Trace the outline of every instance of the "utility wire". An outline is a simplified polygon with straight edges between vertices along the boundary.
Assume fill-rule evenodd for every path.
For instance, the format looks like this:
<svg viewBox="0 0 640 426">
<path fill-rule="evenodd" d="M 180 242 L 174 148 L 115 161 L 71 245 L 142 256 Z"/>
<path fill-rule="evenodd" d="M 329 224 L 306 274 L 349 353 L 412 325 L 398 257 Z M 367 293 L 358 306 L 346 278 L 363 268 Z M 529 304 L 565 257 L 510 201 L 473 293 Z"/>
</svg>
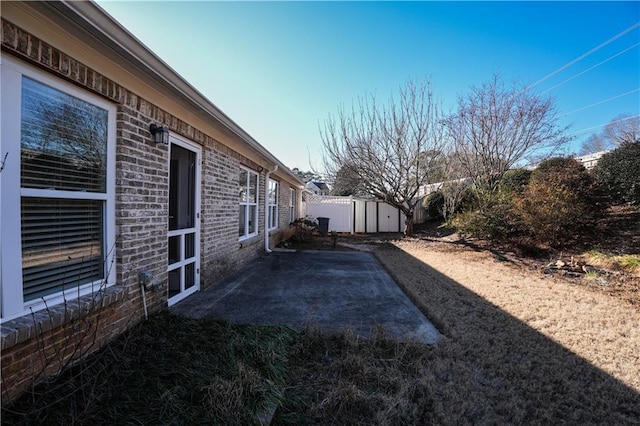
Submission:
<svg viewBox="0 0 640 426">
<path fill-rule="evenodd" d="M 604 127 L 610 124 L 613 124 L 624 121 L 637 118 L 640 118 L 640 115 L 635 115 L 633 116 L 626 117 L 619 119 L 610 121 L 610 122 L 587 128 L 577 131 L 567 136 L 569 136 L 569 137 L 581 135 L 581 134 L 585 134 L 593 130 Z"/>
<path fill-rule="evenodd" d="M 636 28 L 640 27 L 640 22 L 637 22 L 628 28 L 604 42 L 590 50 L 582 55 L 559 68 L 531 85 L 526 89 L 530 89 L 536 86 L 569 67 L 602 48 Z"/>
<path fill-rule="evenodd" d="M 632 49 L 640 45 L 640 43 L 635 44 L 613 55 L 597 64 L 592 66 L 581 72 L 555 85 L 548 89 L 547 89 L 540 93 L 542 94 L 546 93 L 563 85 L 572 80 L 588 72 L 599 66 Z"/>
<path fill-rule="evenodd" d="M 640 88 L 636 88 L 627 92 L 617 95 L 611 97 L 591 104 L 572 111 L 571 111 L 560 116 L 557 118 L 562 118 L 574 113 L 596 106 L 600 104 L 605 103 L 618 98 L 623 97 L 636 92 L 640 91 Z"/>
</svg>

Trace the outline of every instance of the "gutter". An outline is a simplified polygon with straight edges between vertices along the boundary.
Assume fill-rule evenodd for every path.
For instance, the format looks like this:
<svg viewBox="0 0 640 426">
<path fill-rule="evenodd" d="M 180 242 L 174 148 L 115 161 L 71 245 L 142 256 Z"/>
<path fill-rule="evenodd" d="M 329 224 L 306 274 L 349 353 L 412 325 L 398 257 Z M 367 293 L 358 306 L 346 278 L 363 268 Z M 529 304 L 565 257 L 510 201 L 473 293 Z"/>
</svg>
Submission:
<svg viewBox="0 0 640 426">
<path fill-rule="evenodd" d="M 279 164 L 281 169 L 293 182 L 302 183 L 300 179 L 278 159 L 200 92 L 174 70 L 96 3 L 92 1 L 72 1 L 65 0 L 57 2 L 30 2 L 28 6 L 39 11 L 53 20 L 55 14 L 69 21 L 73 32 L 82 39 L 87 37 L 83 33 L 98 41 L 128 62 L 151 81 L 164 87 L 200 111 L 207 117 L 212 118 L 223 127 L 237 137 L 250 149 L 262 156 L 267 162 Z"/>
<path fill-rule="evenodd" d="M 273 169 L 266 172 L 265 177 L 265 191 L 264 210 L 265 214 L 264 225 L 264 248 L 266 253 L 273 253 L 269 246 L 269 225 L 268 221 L 269 207 L 268 201 L 269 191 L 269 180 L 270 174 L 277 171 L 279 167 L 278 164 L 275 164 Z"/>
</svg>

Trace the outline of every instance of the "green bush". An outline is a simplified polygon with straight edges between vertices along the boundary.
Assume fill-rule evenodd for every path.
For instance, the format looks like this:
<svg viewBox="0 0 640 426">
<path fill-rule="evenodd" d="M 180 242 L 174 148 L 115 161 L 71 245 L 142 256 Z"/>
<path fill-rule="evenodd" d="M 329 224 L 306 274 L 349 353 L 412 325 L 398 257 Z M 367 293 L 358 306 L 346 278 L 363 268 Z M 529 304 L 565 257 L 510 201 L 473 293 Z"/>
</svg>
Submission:
<svg viewBox="0 0 640 426">
<path fill-rule="evenodd" d="M 499 182 L 498 187 L 499 191 L 505 194 L 521 194 L 526 188 L 530 180 L 532 174 L 531 170 L 523 168 L 518 168 L 509 170 L 505 173 Z"/>
<path fill-rule="evenodd" d="M 449 223 L 459 231 L 477 237 L 492 240 L 498 240 L 507 238 L 517 234 L 520 228 L 520 221 L 514 207 L 516 197 L 524 191 L 530 179 L 532 172 L 526 169 L 513 169 L 506 172 L 498 183 L 498 192 L 487 192 L 470 194 L 475 196 L 475 203 L 471 203 L 471 198 L 467 195 L 464 205 L 467 211 L 458 215 Z"/>
<path fill-rule="evenodd" d="M 632 143 L 625 143 L 618 148 L 602 156 L 598 161 L 594 169 L 596 179 L 600 187 L 610 198 L 613 203 L 620 203 L 624 202 L 637 205 L 640 204 L 640 142 L 634 142 Z"/>
<path fill-rule="evenodd" d="M 529 233 L 537 242 L 544 243 L 554 246 L 564 245 L 582 232 L 597 219 L 602 211 L 602 206 L 592 177 L 578 161 L 572 158 L 557 157 L 545 161 L 532 173 L 531 180 L 522 194 L 515 200 L 515 213 L 519 218 L 522 229 Z"/>
<path fill-rule="evenodd" d="M 496 193 L 489 197 L 485 196 L 482 203 L 478 205 L 475 209 L 456 214 L 449 224 L 460 232 L 466 233 L 478 238 L 493 240 L 500 240 L 511 236 L 517 233 L 519 221 L 514 211 L 512 198 Z"/>
<path fill-rule="evenodd" d="M 426 196 L 422 201 L 422 205 L 426 212 L 427 218 L 429 220 L 442 219 L 442 212 L 444 205 L 444 194 L 440 191 L 435 191 Z"/>
</svg>

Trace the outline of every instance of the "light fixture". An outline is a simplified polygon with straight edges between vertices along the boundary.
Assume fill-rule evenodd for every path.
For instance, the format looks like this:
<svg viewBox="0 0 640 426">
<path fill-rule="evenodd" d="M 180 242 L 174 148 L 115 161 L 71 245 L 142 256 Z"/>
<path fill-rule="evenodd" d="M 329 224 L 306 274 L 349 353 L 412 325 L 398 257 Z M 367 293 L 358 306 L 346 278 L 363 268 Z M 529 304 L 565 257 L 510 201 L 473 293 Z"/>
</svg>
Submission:
<svg viewBox="0 0 640 426">
<path fill-rule="evenodd" d="M 162 144 L 169 145 L 169 129 L 165 126 L 161 126 L 154 124 L 150 124 L 150 132 L 153 136 L 153 141 L 157 144 Z"/>
</svg>

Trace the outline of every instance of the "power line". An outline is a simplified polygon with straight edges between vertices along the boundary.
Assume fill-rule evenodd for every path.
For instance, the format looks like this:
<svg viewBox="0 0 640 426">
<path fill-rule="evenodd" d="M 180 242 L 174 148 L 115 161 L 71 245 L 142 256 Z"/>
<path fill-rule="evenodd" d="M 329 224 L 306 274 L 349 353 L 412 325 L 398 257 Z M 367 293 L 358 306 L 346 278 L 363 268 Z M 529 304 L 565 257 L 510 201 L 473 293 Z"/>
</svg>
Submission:
<svg viewBox="0 0 640 426">
<path fill-rule="evenodd" d="M 590 71 L 599 66 L 632 49 L 640 45 L 640 43 L 635 44 L 615 54 L 595 65 L 557 84 L 548 89 L 547 89 L 540 93 L 543 94 L 563 85 L 572 80 Z"/>
<path fill-rule="evenodd" d="M 562 118 L 574 113 L 596 106 L 600 104 L 605 103 L 618 98 L 623 97 L 636 92 L 640 91 L 640 88 L 637 88 L 630 91 L 617 95 L 611 97 L 591 104 L 577 109 L 564 114 L 558 117 Z"/>
<path fill-rule="evenodd" d="M 636 115 L 632 116 L 626 117 L 619 119 L 610 121 L 610 122 L 587 128 L 577 131 L 568 135 L 569 137 L 573 136 L 577 136 L 583 134 L 585 134 L 593 130 L 604 127 L 610 124 L 613 124 L 636 118 L 640 118 L 640 115 Z"/>
<path fill-rule="evenodd" d="M 527 88 L 530 89 L 545 81 L 555 75 L 576 63 L 600 49 L 604 47 L 619 38 L 636 28 L 640 27 L 640 22 L 638 22 L 616 35 L 604 42 L 590 50 L 582 55 L 566 64 L 534 83 Z"/>
</svg>

